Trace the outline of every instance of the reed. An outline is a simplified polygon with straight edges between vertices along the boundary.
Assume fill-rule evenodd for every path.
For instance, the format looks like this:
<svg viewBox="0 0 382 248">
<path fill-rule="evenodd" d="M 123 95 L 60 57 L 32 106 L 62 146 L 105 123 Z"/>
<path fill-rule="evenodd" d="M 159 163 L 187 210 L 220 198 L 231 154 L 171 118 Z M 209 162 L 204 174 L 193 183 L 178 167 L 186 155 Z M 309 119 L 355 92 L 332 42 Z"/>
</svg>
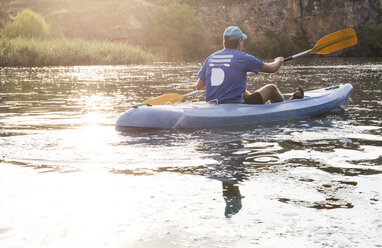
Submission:
<svg viewBox="0 0 382 248">
<path fill-rule="evenodd" d="M 49 39 L 45 40 L 22 38 L 9 39 L 4 38 L 0 40 L 0 66 L 60 66 L 83 65 L 118 65 L 142 63 L 148 63 L 157 60 L 156 56 L 139 48 L 123 43 L 104 42 L 94 41 L 87 41 L 79 39 L 70 40 L 68 39 Z"/>
</svg>

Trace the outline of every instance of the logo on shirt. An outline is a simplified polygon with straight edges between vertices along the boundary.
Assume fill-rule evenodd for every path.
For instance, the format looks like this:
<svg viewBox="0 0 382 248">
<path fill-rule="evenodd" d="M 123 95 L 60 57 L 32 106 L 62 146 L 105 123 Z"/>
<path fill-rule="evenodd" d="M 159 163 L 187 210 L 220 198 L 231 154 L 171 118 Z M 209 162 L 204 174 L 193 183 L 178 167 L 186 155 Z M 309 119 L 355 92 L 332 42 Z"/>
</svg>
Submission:
<svg viewBox="0 0 382 248">
<path fill-rule="evenodd" d="M 215 67 L 216 66 L 218 68 L 212 68 L 211 73 L 211 86 L 218 86 L 222 84 L 224 80 L 225 76 L 224 70 L 221 67 L 220 69 L 221 66 L 230 67 L 231 60 L 233 57 L 233 55 L 213 55 L 211 59 L 210 58 L 210 62 L 209 66 L 211 67 Z"/>
<path fill-rule="evenodd" d="M 222 65 L 226 67 L 230 67 L 230 63 L 232 58 L 233 58 L 233 55 L 213 55 L 210 61 L 210 62 L 209 66 L 212 67 L 216 66 L 220 66 Z M 217 64 L 214 64 L 215 63 Z"/>
</svg>

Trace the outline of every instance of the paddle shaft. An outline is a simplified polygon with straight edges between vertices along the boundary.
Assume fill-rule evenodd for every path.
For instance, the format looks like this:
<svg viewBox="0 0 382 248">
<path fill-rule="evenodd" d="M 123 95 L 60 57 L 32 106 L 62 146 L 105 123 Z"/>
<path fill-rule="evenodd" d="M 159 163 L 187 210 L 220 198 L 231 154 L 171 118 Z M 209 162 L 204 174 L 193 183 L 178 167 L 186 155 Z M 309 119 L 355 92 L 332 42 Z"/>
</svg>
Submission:
<svg viewBox="0 0 382 248">
<path fill-rule="evenodd" d="M 189 93 L 186 94 L 187 96 L 191 96 L 196 94 L 200 92 L 199 90 L 194 90 L 196 91 L 193 91 Z"/>
<path fill-rule="evenodd" d="M 309 50 L 307 50 L 303 52 L 299 53 L 289 57 L 285 58 L 284 61 L 285 62 L 293 59 L 304 55 L 309 53 L 311 50 L 310 48 Z"/>
<path fill-rule="evenodd" d="M 159 97 L 161 99 L 158 101 L 155 99 L 148 100 L 145 102 L 137 104 L 131 107 L 136 108 L 142 106 L 161 105 L 165 105 L 165 104 L 181 102 L 184 99 L 188 97 L 196 94 L 200 92 L 199 90 L 195 90 L 184 95 L 182 95 L 171 93 L 166 94 Z"/>
</svg>

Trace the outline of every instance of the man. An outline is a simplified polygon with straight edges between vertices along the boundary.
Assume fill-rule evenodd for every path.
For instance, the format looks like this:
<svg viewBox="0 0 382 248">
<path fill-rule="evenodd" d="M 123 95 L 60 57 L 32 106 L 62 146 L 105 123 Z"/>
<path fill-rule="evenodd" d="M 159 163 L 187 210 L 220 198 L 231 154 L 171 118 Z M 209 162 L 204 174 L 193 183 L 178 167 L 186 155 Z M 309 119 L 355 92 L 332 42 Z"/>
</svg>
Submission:
<svg viewBox="0 0 382 248">
<path fill-rule="evenodd" d="M 270 84 L 266 85 L 258 90 L 254 93 L 250 93 L 246 88 L 247 71 L 257 73 L 261 72 L 266 73 L 273 73 L 277 72 L 284 62 L 284 57 L 275 58 L 272 63 L 265 63 L 253 56 L 246 53 L 242 52 L 244 40 L 248 38 L 237 26 L 231 26 L 225 29 L 223 36 L 223 41 L 224 49 L 214 53 L 208 57 L 198 74 L 197 89 L 199 90 L 206 89 L 206 93 L 205 100 L 215 102 L 219 104 L 226 103 L 236 103 L 259 104 L 263 104 L 269 101 L 272 103 L 285 101 L 282 95 L 276 85 Z M 295 93 L 294 98 L 301 98 L 303 91 Z"/>
</svg>

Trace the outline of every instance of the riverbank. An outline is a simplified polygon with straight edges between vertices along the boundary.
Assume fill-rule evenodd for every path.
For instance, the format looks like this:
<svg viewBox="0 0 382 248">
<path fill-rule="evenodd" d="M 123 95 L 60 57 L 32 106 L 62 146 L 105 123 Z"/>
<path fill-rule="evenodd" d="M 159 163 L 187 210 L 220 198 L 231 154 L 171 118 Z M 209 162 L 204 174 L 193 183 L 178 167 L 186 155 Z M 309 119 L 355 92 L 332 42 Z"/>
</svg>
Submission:
<svg viewBox="0 0 382 248">
<path fill-rule="evenodd" d="M 43 40 L 18 38 L 14 39 L 0 39 L 0 66 L 60 66 L 83 65 L 115 65 L 138 64 L 153 62 L 157 60 L 156 56 L 140 48 L 132 46 L 126 43 L 120 43 L 93 41 L 87 41 L 80 39 L 71 39 L 59 38 Z"/>
<path fill-rule="evenodd" d="M 363 44 L 362 38 L 368 36 L 367 23 L 381 24 L 382 6 L 378 0 L 367 0 L 309 1 L 293 0 L 271 1 L 237 1 L 227 0 L 195 1 L 187 0 L 183 1 L 163 0 L 128 0 L 124 1 L 116 0 L 103 1 L 87 0 L 77 1 L 47 0 L 3 0 L 0 4 L 0 25 L 12 21 L 12 17 L 24 9 L 30 9 L 42 15 L 46 20 L 50 24 L 65 37 L 73 38 L 121 41 L 127 41 L 131 44 L 142 46 L 146 45 L 148 36 L 155 31 L 151 22 L 152 17 L 163 7 L 175 2 L 186 3 L 202 18 L 204 26 L 207 28 L 210 38 L 208 43 L 200 43 L 204 46 L 221 47 L 221 36 L 227 26 L 232 25 L 239 25 L 253 42 L 260 42 L 266 39 L 273 39 L 276 34 L 284 33 L 291 37 L 293 44 L 299 48 L 304 48 L 305 43 L 312 45 L 320 38 L 327 34 L 346 28 L 354 28 L 359 36 L 361 48 Z M 360 49 L 352 49 L 352 51 L 347 50 L 348 55 L 357 56 L 368 56 Z M 179 26 L 179 33 L 190 27 L 180 25 L 179 18 L 175 21 L 168 22 Z M 178 18 L 184 12 L 177 12 L 173 15 Z M 346 18 L 338 13 L 347 13 Z M 192 35 L 197 32 L 191 31 Z"/>
</svg>

